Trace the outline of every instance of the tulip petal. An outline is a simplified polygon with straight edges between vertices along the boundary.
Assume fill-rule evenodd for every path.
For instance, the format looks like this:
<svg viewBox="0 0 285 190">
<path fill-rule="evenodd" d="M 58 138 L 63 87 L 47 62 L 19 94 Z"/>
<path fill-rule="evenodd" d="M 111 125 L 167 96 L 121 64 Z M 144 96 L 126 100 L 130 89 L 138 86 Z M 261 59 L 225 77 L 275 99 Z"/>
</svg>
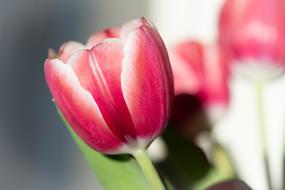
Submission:
<svg viewBox="0 0 285 190">
<path fill-rule="evenodd" d="M 167 80 L 166 85 L 166 89 L 168 89 L 168 94 L 170 94 L 170 96 L 165 98 L 167 98 L 167 102 L 171 102 L 172 97 L 174 92 L 173 77 L 168 55 L 167 50 L 164 44 L 164 43 L 155 27 L 149 20 L 144 17 L 139 18 L 141 19 L 135 19 L 123 25 L 120 32 L 120 37 L 125 40 L 128 38 L 129 33 L 137 29 L 138 29 L 142 30 L 149 40 L 151 41 L 152 45 L 156 47 L 158 52 L 157 53 L 162 55 L 161 58 L 161 64 L 164 68 L 162 69 L 166 72 L 166 76 L 163 80 Z M 170 111 L 170 107 L 166 107 L 168 114 Z"/>
<path fill-rule="evenodd" d="M 85 50 L 72 57 L 68 62 L 73 68 L 79 79 L 82 86 L 91 93 L 99 108 L 107 125 L 120 140 L 126 143 L 131 144 L 136 138 L 135 130 L 133 124 L 132 119 L 123 96 L 121 88 L 121 83 L 120 79 L 123 54 L 123 42 L 118 39 L 109 39 L 103 41 L 89 50 Z"/>
<path fill-rule="evenodd" d="M 204 77 L 205 75 L 203 90 L 202 94 L 204 97 L 206 106 L 212 106 L 227 107 L 229 100 L 228 84 L 227 84 L 229 76 L 228 70 L 227 70 L 225 58 L 223 56 L 218 46 L 209 46 L 205 52 L 204 65 Z"/>
<path fill-rule="evenodd" d="M 121 39 L 126 40 L 128 37 L 129 33 L 139 28 L 143 25 L 143 21 L 142 18 L 140 19 L 134 19 L 126 23 L 121 27 L 120 34 L 119 34 Z"/>
<path fill-rule="evenodd" d="M 174 53 L 170 53 L 171 64 L 174 77 L 175 95 L 184 94 L 184 93 L 191 94 L 197 94 L 201 88 L 201 81 L 197 76 L 194 70 L 190 67 L 188 63 L 183 60 L 179 56 Z"/>
<path fill-rule="evenodd" d="M 171 104 L 174 94 L 174 86 L 172 69 L 171 68 L 169 59 L 166 47 L 160 35 L 153 24 L 147 19 L 143 17 L 141 19 L 143 23 L 142 27 L 141 28 L 152 42 L 154 46 L 158 49 L 158 53 L 161 54 L 162 62 L 163 63 L 161 63 L 163 67 L 162 69 L 165 74 L 164 77 L 166 87 L 167 91 L 166 102 L 170 102 Z M 166 108 L 166 113 L 168 113 L 168 117 L 170 113 L 170 104 L 168 104 Z"/>
<path fill-rule="evenodd" d="M 60 47 L 58 55 L 58 58 L 61 60 L 65 63 L 66 63 L 70 56 L 71 56 L 77 51 L 84 49 L 85 47 L 84 45 L 78 42 L 74 41 L 70 41 L 65 43 Z"/>
<path fill-rule="evenodd" d="M 56 103 L 63 114 L 69 123 L 71 127 L 75 130 L 84 141 L 92 147 L 97 150 L 106 153 L 112 153 L 118 151 L 123 144 L 120 139 L 115 136 L 109 129 L 106 124 L 102 116 L 98 107 L 91 94 L 81 86 L 78 79 L 76 75 L 70 66 L 65 64 L 58 59 L 48 59 L 45 63 L 45 74 L 48 85 L 54 98 Z"/>
<path fill-rule="evenodd" d="M 187 40 L 187 41 L 180 43 L 174 47 L 171 53 L 171 64 L 174 76 L 175 90 L 175 95 L 179 94 L 188 93 L 193 95 L 198 94 L 202 87 L 202 83 L 204 75 L 203 70 L 203 57 L 204 51 L 202 46 L 199 42 L 191 41 Z"/>
<path fill-rule="evenodd" d="M 239 59 L 246 59 L 250 58 L 261 59 L 269 59 L 274 64 L 283 64 L 285 59 L 285 47 L 283 41 L 285 34 L 285 4 L 283 0 L 276 0 L 272 1 L 264 0 L 252 0 L 250 1 L 230 0 L 225 2 L 225 3 L 221 10 L 219 21 L 219 40 L 230 58 Z"/>
<path fill-rule="evenodd" d="M 108 28 L 102 31 L 94 33 L 88 40 L 86 46 L 90 49 L 102 41 L 107 38 L 115 38 L 119 37 L 119 29 L 115 27 L 110 27 L 112 28 Z"/>
<path fill-rule="evenodd" d="M 168 89 L 170 85 L 168 79 L 172 77 L 172 75 L 167 76 L 168 74 L 164 65 L 164 60 L 169 59 L 163 57 L 164 53 L 157 45 L 155 41 L 148 36 L 145 31 L 140 28 L 138 28 L 128 36 L 125 43 L 123 64 L 121 80 L 122 80 L 122 88 L 124 96 L 134 122 L 138 136 L 142 138 L 149 138 L 151 139 L 158 135 L 165 126 L 167 118 L 169 114 L 169 106 L 171 94 Z M 173 82 L 172 87 L 173 89 Z"/>
</svg>

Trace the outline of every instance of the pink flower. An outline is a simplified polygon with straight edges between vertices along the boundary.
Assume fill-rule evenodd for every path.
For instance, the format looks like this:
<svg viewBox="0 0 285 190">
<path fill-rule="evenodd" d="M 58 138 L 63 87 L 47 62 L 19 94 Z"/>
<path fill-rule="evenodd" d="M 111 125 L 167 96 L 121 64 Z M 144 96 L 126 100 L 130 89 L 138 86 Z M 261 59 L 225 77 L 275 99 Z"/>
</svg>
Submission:
<svg viewBox="0 0 285 190">
<path fill-rule="evenodd" d="M 174 48 L 170 55 L 174 78 L 175 93 L 177 97 L 178 96 L 183 94 L 194 95 L 198 97 L 203 105 L 202 105 L 214 120 L 218 119 L 221 114 L 226 110 L 229 102 L 229 95 L 228 90 L 227 81 L 229 74 L 226 68 L 225 60 L 218 46 L 210 46 L 206 47 L 198 42 L 188 40 L 178 44 Z M 189 113 L 194 111 L 192 109 Z"/>
<path fill-rule="evenodd" d="M 224 5 L 221 12 L 219 26 L 219 40 L 224 49 L 232 59 L 242 60 L 247 59 L 254 59 L 263 60 L 275 64 L 284 64 L 285 58 L 285 47 L 284 43 L 285 37 L 285 1 L 281 0 L 227 0 Z"/>
<path fill-rule="evenodd" d="M 111 28 L 95 34 L 89 39 L 86 46 L 76 42 L 66 42 L 60 49 L 58 58 L 48 58 L 45 63 L 45 74 L 49 89 L 57 105 L 70 125 L 85 142 L 93 148 L 98 151 L 109 154 L 122 153 L 132 153 L 138 150 L 145 149 L 155 137 L 159 135 L 165 127 L 168 118 L 170 113 L 170 105 L 173 94 L 173 83 L 172 74 L 166 49 L 160 36 L 152 24 L 146 18 L 141 18 L 124 24 L 121 29 Z"/>
</svg>

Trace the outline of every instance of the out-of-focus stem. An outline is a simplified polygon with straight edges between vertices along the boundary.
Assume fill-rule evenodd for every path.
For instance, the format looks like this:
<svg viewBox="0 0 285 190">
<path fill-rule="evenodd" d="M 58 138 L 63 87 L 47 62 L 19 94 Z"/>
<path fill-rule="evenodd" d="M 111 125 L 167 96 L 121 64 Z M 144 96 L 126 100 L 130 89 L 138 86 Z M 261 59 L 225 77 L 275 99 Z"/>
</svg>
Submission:
<svg viewBox="0 0 285 190">
<path fill-rule="evenodd" d="M 213 163 L 218 172 L 225 176 L 226 177 L 230 178 L 234 178 L 237 177 L 236 170 L 235 170 L 233 162 L 230 157 L 227 151 L 216 141 L 214 142 L 213 143 L 213 151 L 212 155 Z"/>
<path fill-rule="evenodd" d="M 149 156 L 146 151 L 137 151 L 137 152 L 133 154 L 133 155 L 137 161 L 145 176 L 152 188 L 152 190 L 165 190 L 164 186 L 156 170 L 151 161 Z"/>
<path fill-rule="evenodd" d="M 258 122 L 260 134 L 262 151 L 263 159 L 264 162 L 266 175 L 268 183 L 268 189 L 271 190 L 272 190 L 272 183 L 270 173 L 268 155 L 268 145 L 265 126 L 265 116 L 264 111 L 263 92 L 264 82 L 260 81 L 255 81 L 256 91 L 257 100 L 258 112 Z"/>
</svg>

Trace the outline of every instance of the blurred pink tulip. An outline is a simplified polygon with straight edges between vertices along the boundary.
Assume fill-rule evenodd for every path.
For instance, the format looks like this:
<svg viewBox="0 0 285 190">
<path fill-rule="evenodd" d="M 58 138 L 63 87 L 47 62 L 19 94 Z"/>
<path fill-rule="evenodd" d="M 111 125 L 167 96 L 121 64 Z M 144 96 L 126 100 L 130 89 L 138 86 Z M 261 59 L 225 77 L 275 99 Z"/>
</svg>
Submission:
<svg viewBox="0 0 285 190">
<path fill-rule="evenodd" d="M 170 105 L 173 94 L 173 79 L 168 56 L 165 46 L 160 36 L 152 24 L 146 18 L 141 18 L 124 24 L 121 29 L 111 28 L 95 34 L 89 39 L 86 46 L 76 42 L 67 42 L 60 49 L 57 59 L 52 56 L 45 61 L 45 74 L 47 83 L 53 97 L 57 105 L 70 125 L 79 136 L 89 145 L 96 150 L 106 154 L 127 153 L 134 153 L 135 151 L 145 149 L 153 139 L 159 135 L 165 127 L 168 118 L 170 113 Z"/>
<path fill-rule="evenodd" d="M 173 50 L 170 54 L 171 63 L 173 71 L 174 77 L 175 95 L 185 94 L 196 95 L 200 100 L 213 119 L 216 120 L 223 111 L 227 108 L 229 101 L 228 88 L 227 84 L 228 74 L 226 67 L 225 61 L 221 52 L 217 46 L 211 46 L 205 47 L 201 44 L 197 42 L 193 41 L 185 41 L 175 46 Z"/>
<path fill-rule="evenodd" d="M 220 15 L 219 26 L 219 40 L 224 50 L 228 54 L 231 59 L 241 60 L 252 59 L 264 60 L 268 63 L 278 65 L 285 63 L 285 46 L 284 42 L 285 38 L 285 0 L 226 0 Z"/>
</svg>

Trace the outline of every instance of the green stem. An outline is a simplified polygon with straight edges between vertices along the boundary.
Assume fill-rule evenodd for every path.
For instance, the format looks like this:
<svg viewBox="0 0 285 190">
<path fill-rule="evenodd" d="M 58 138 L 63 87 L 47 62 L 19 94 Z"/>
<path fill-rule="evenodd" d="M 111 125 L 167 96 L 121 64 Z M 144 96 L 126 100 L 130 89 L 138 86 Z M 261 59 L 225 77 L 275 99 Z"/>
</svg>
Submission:
<svg viewBox="0 0 285 190">
<path fill-rule="evenodd" d="M 152 188 L 152 190 L 165 190 L 164 186 L 159 176 L 150 159 L 146 151 L 137 151 L 137 152 L 133 154 L 144 174 L 150 184 Z"/>
<path fill-rule="evenodd" d="M 214 165 L 218 172 L 222 174 L 224 176 L 228 178 L 233 178 L 237 177 L 237 175 L 233 162 L 230 157 L 228 153 L 221 144 L 219 144 L 214 138 L 213 141 L 213 153 L 212 157 Z"/>
<path fill-rule="evenodd" d="M 266 133 L 265 124 L 265 118 L 263 100 L 263 87 L 264 83 L 261 81 L 256 81 L 256 93 L 257 97 L 258 115 L 259 127 L 261 138 L 262 153 L 264 161 L 265 167 L 266 176 L 268 180 L 268 189 L 271 190 L 272 190 L 272 183 L 270 175 L 269 163 L 268 156 L 268 149 Z"/>
</svg>

